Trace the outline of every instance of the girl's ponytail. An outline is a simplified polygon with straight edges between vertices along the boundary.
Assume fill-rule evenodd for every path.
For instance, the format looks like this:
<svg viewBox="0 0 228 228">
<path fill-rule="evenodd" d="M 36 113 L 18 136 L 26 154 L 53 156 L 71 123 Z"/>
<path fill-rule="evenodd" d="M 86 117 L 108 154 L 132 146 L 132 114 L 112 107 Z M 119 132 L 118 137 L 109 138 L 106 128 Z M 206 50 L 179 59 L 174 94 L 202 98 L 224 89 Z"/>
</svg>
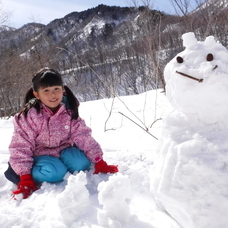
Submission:
<svg viewBox="0 0 228 228">
<path fill-rule="evenodd" d="M 64 86 L 64 89 L 66 93 L 66 102 L 65 104 L 68 110 L 69 109 L 72 111 L 71 115 L 72 119 L 77 119 L 79 116 L 78 108 L 79 106 L 79 102 L 78 100 L 70 89 L 66 86 Z"/>
<path fill-rule="evenodd" d="M 33 93 L 33 88 L 31 87 L 26 93 L 24 99 L 24 105 L 26 105 L 31 99 L 35 98 L 34 94 Z"/>
<path fill-rule="evenodd" d="M 19 118 L 21 114 L 24 114 L 26 118 L 27 116 L 27 114 L 30 108 L 35 107 L 39 113 L 40 109 L 40 106 L 38 101 L 35 97 L 33 93 L 33 88 L 31 87 L 26 93 L 24 100 L 24 105 L 20 112 L 19 113 Z"/>
</svg>

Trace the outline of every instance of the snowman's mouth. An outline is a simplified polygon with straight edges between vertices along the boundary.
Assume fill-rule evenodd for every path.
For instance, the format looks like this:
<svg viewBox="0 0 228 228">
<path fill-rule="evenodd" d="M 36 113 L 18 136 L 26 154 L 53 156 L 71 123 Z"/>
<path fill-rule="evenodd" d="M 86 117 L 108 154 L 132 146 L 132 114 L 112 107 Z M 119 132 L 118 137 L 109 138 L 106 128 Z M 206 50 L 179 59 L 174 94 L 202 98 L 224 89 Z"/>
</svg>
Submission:
<svg viewBox="0 0 228 228">
<path fill-rule="evenodd" d="M 196 81 L 201 82 L 199 83 L 203 82 L 203 78 L 199 79 L 184 73 L 177 71 L 175 72 L 181 75 Z"/>
</svg>

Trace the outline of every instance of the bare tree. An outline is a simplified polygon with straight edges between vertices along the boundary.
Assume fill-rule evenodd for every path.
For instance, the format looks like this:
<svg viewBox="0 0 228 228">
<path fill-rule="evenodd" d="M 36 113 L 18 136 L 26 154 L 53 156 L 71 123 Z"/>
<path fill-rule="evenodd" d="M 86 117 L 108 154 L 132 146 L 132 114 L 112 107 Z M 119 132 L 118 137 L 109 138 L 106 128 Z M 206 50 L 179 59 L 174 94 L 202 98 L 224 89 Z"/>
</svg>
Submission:
<svg viewBox="0 0 228 228">
<path fill-rule="evenodd" d="M 0 26 L 7 22 L 12 14 L 12 12 L 8 10 L 6 10 L 4 9 L 4 5 L 3 1 L 0 0 Z"/>
<path fill-rule="evenodd" d="M 170 0 L 177 15 L 182 16 L 187 16 L 190 12 L 191 11 L 190 8 L 190 0 Z"/>
</svg>

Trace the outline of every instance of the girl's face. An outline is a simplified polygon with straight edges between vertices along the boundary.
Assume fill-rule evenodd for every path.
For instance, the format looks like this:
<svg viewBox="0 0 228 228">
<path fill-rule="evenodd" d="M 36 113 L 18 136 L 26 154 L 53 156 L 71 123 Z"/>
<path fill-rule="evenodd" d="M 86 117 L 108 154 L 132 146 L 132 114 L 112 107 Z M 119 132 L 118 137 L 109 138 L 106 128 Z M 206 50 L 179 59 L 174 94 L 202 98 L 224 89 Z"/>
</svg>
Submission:
<svg viewBox="0 0 228 228">
<path fill-rule="evenodd" d="M 63 96 L 63 87 L 61 86 L 48 86 L 50 87 L 40 88 L 39 88 L 37 92 L 34 91 L 33 93 L 36 98 L 38 99 L 52 111 L 55 112 L 58 108 L 58 107 L 62 100 Z"/>
</svg>

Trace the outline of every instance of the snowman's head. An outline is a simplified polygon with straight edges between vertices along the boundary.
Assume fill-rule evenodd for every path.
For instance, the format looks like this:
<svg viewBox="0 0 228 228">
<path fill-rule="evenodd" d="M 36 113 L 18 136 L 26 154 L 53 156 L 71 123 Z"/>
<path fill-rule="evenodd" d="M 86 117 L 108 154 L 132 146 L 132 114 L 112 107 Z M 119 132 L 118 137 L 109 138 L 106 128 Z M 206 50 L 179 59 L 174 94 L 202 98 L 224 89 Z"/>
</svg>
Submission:
<svg viewBox="0 0 228 228">
<path fill-rule="evenodd" d="M 201 121 L 209 123 L 217 122 L 221 115 L 228 115 L 228 108 L 224 108 L 228 103 L 228 52 L 226 48 L 216 41 L 213 36 L 208 36 L 204 42 L 199 42 L 195 37 L 194 33 L 187 33 L 182 36 L 183 40 L 183 46 L 185 46 L 185 50 L 174 57 L 166 66 L 164 71 L 164 75 L 166 83 L 166 91 L 167 97 L 173 106 L 178 110 L 190 116 L 195 116 Z M 219 115 L 215 113 L 219 111 Z"/>
</svg>

